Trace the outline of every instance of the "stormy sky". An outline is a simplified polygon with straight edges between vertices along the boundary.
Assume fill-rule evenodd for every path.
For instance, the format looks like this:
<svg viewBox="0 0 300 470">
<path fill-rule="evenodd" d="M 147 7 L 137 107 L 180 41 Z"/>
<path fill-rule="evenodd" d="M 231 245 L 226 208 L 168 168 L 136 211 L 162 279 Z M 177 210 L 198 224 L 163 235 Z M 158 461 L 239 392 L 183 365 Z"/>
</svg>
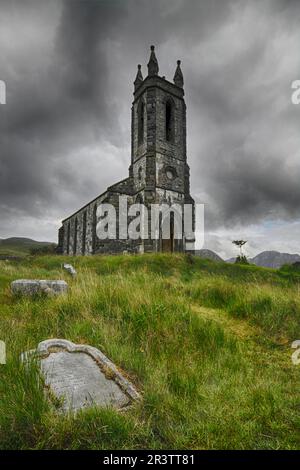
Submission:
<svg viewBox="0 0 300 470">
<path fill-rule="evenodd" d="M 182 59 L 187 108 L 188 159 L 191 170 L 191 192 L 197 202 L 205 204 L 205 246 L 226 257 L 235 255 L 232 239 L 243 238 L 248 240 L 247 254 L 252 255 L 264 250 L 300 252 L 300 106 L 291 103 L 291 83 L 300 77 L 300 2 L 295 0 L 90 0 L 0 0 L 0 79 L 5 81 L 7 88 L 7 105 L 0 105 L 0 237 L 25 236 L 41 240 L 56 241 L 60 221 L 118 180 L 127 177 L 130 160 L 130 122 L 133 85 L 137 64 L 141 63 L 145 78 L 150 45 L 155 44 L 161 75 L 172 81 L 177 59 Z"/>
</svg>

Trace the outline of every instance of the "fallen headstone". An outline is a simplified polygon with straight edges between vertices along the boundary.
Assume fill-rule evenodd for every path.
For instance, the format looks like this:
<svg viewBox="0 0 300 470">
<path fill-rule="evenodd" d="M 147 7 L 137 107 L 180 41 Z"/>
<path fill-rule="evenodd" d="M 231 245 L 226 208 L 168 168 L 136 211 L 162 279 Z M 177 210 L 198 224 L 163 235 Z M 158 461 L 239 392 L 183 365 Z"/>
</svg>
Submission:
<svg viewBox="0 0 300 470">
<path fill-rule="evenodd" d="M 74 277 L 78 274 L 77 273 L 74 267 L 70 264 L 64 264 L 63 267 L 66 271 Z"/>
<path fill-rule="evenodd" d="M 30 295 L 40 294 L 43 293 L 49 295 L 58 295 L 67 292 L 68 288 L 68 284 L 62 280 L 37 280 L 19 279 L 21 280 L 16 280 L 11 283 L 11 289 L 13 294 Z"/>
<path fill-rule="evenodd" d="M 51 395 L 57 398 L 61 404 L 61 410 L 65 412 L 72 411 L 76 411 L 93 406 L 102 406 L 100 407 L 112 406 L 118 409 L 126 407 L 139 398 L 139 394 L 131 383 L 119 372 L 114 364 L 99 350 L 91 346 L 83 344 L 75 344 L 67 340 L 61 339 L 51 339 L 39 343 L 37 349 L 23 354 L 21 360 L 27 360 L 32 356 L 39 358 L 46 387 L 51 391 Z"/>
</svg>

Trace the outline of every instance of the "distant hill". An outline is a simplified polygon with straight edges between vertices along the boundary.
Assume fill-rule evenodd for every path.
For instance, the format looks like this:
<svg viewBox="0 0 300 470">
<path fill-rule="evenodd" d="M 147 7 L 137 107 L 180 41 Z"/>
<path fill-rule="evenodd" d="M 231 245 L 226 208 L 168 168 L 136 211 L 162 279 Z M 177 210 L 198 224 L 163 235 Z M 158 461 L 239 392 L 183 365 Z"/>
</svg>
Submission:
<svg viewBox="0 0 300 470">
<path fill-rule="evenodd" d="M 195 255 L 200 257 L 204 259 L 210 259 L 216 261 L 223 262 L 224 260 L 218 255 L 213 251 L 208 249 L 203 249 L 199 250 L 195 250 Z"/>
<path fill-rule="evenodd" d="M 279 268 L 285 264 L 292 264 L 296 262 L 300 262 L 300 255 L 298 254 L 281 253 L 276 251 L 264 251 L 256 256 L 249 261 L 258 266 L 268 267 L 273 268 Z"/>
<path fill-rule="evenodd" d="M 281 253 L 277 251 L 265 251 L 260 253 L 254 257 L 248 259 L 249 263 L 254 264 L 261 267 L 279 268 L 285 264 L 293 264 L 300 261 L 300 255 L 298 254 Z M 225 261 L 229 263 L 234 263 L 236 258 L 234 257 Z"/>
<path fill-rule="evenodd" d="M 0 257 L 24 256 L 30 254 L 31 250 L 36 248 L 40 248 L 50 246 L 55 244 L 48 242 L 42 242 L 33 240 L 28 238 L 18 237 L 12 237 L 5 239 L 0 239 Z"/>
</svg>

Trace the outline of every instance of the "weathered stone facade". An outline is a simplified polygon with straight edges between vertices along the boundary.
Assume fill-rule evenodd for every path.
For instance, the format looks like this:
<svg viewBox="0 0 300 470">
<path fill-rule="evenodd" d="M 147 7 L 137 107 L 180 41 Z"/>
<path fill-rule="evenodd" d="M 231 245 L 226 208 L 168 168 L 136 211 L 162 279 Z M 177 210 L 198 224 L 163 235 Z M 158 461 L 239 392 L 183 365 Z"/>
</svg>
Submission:
<svg viewBox="0 0 300 470">
<path fill-rule="evenodd" d="M 117 223 L 117 234 L 116 239 L 99 239 L 96 232 L 97 222 L 97 206 L 102 203 L 108 203 L 114 205 L 119 221 L 119 196 L 127 196 L 128 206 L 135 203 L 142 203 L 148 208 L 153 204 L 179 204 L 182 208 L 183 204 L 190 204 L 194 207 L 194 202 L 190 194 L 190 179 L 186 151 L 186 107 L 184 99 L 183 78 L 180 66 L 180 61 L 178 61 L 173 83 L 158 75 L 158 65 L 153 46 L 151 46 L 151 53 L 148 65 L 148 76 L 143 80 L 140 65 L 134 84 L 134 100 L 132 105 L 131 162 L 129 169 L 129 177 L 109 187 L 106 191 L 62 222 L 62 226 L 59 230 L 59 252 L 71 255 L 88 255 L 102 253 L 176 251 L 186 251 L 186 240 L 192 241 L 193 233 L 186 233 L 185 227 L 182 227 L 182 239 L 162 240 L 161 233 L 164 221 L 160 215 L 157 231 L 156 239 L 138 240 L 123 239 L 119 238 L 119 228 Z M 149 234 L 150 232 L 150 209 L 148 214 Z M 177 223 L 171 216 L 171 223 Z"/>
</svg>

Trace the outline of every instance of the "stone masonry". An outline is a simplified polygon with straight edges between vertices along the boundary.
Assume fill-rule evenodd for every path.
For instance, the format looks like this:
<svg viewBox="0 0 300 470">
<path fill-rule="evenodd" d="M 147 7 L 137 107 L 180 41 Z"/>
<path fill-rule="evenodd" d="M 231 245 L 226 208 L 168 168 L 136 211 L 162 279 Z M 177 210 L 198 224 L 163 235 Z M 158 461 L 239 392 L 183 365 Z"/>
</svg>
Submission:
<svg viewBox="0 0 300 470">
<path fill-rule="evenodd" d="M 104 253 L 175 251 L 186 251 L 186 240 L 192 241 L 192 235 L 185 233 L 184 226 L 182 232 L 182 239 L 162 240 L 161 233 L 164 220 L 160 216 L 157 239 L 138 240 L 120 239 L 117 225 L 117 239 L 99 239 L 96 232 L 97 222 L 97 206 L 102 203 L 108 203 L 114 205 L 118 218 L 119 196 L 127 196 L 128 206 L 135 203 L 143 203 L 148 209 L 151 204 L 190 204 L 195 205 L 190 193 L 190 174 L 186 152 L 186 107 L 184 99 L 183 78 L 179 60 L 178 60 L 173 83 L 158 75 L 159 69 L 153 46 L 151 46 L 151 52 L 148 64 L 148 76 L 143 80 L 140 64 L 134 84 L 134 98 L 132 106 L 131 143 L 131 163 L 129 169 L 129 177 L 107 188 L 106 191 L 64 220 L 59 231 L 59 242 L 58 251 L 63 254 L 70 255 L 88 255 Z"/>
</svg>

